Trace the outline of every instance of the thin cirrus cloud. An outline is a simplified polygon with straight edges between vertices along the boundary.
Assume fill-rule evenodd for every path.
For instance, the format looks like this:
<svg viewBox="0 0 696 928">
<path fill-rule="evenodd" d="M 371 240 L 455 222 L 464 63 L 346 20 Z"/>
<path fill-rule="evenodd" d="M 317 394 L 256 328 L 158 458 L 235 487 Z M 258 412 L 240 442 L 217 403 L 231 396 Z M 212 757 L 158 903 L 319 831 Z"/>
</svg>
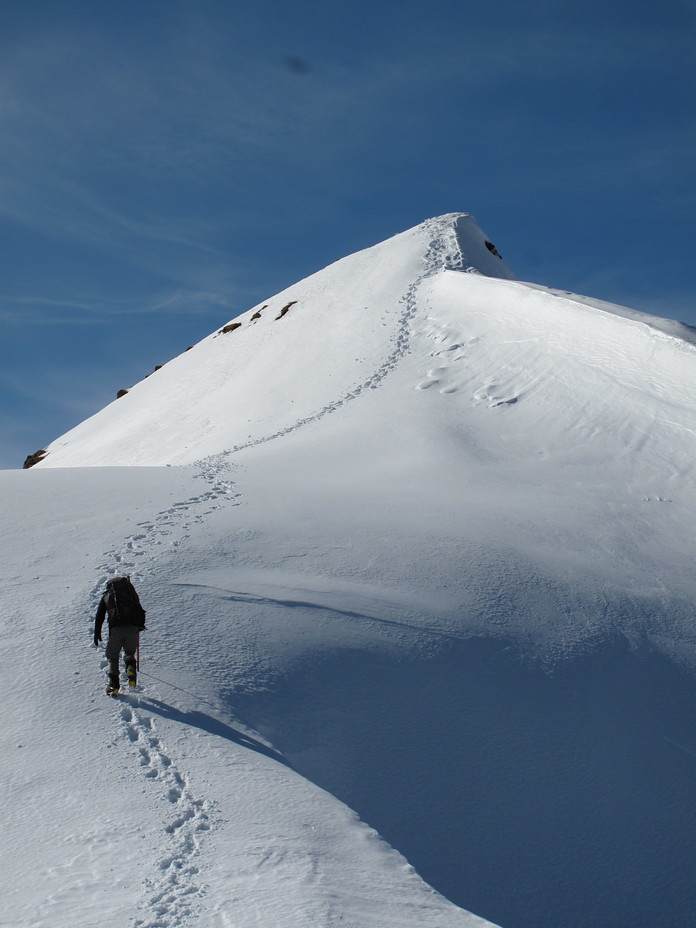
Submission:
<svg viewBox="0 0 696 928">
<path fill-rule="evenodd" d="M 149 294 L 145 299 L 141 294 L 128 299 L 105 301 L 97 297 L 83 300 L 55 299 L 35 295 L 29 296 L 0 296 L 0 321 L 7 323 L 20 323 L 24 325 L 43 324 L 49 322 L 53 324 L 88 325 L 107 316 L 121 316 L 166 313 L 184 313 L 191 316 L 215 307 L 226 310 L 233 310 L 235 303 L 225 294 L 208 290 L 198 291 L 187 289 L 171 290 Z"/>
<path fill-rule="evenodd" d="M 187 46 L 188 58 L 178 58 L 176 43 L 146 58 L 112 52 L 101 35 L 79 34 L 35 43 L 17 51 L 3 66 L 5 86 L 22 87 L 22 92 L 6 93 L 0 108 L 5 129 L 0 155 L 19 195 L 3 197 L 0 208 L 14 217 L 40 215 L 39 205 L 27 188 L 38 189 L 43 198 L 62 200 L 61 187 L 79 184 L 128 199 L 140 188 L 152 182 L 150 199 L 182 182 L 196 194 L 217 182 L 229 195 L 260 179 L 271 169 L 282 172 L 306 164 L 321 172 L 332 170 L 358 154 L 369 161 L 370 149 L 379 141 L 389 149 L 390 134 L 402 138 L 402 125 L 429 124 L 429 112 L 447 113 L 448 102 L 467 131 L 512 140 L 520 126 L 497 93 L 527 87 L 532 107 L 543 119 L 544 109 L 534 102 L 535 91 L 582 77 L 591 87 L 634 65 L 646 43 L 620 43 L 614 34 L 598 36 L 587 31 L 574 34 L 570 43 L 561 28 L 528 26 L 481 41 L 474 20 L 470 29 L 445 38 L 424 28 L 424 41 L 385 49 L 383 54 L 364 57 L 357 65 L 324 59 L 293 74 L 282 57 L 248 54 L 235 47 L 224 61 L 219 50 L 209 60 L 204 46 Z M 131 189 L 108 191 L 115 178 L 126 177 Z M 492 103 L 502 107 L 502 120 L 486 109 Z M 173 197 L 182 209 L 182 197 Z"/>
<path fill-rule="evenodd" d="M 421 19 L 416 5 L 407 3 L 378 30 L 347 31 L 347 43 L 313 41 L 296 54 L 273 41 L 246 45 L 244 29 L 221 28 L 219 38 L 199 20 L 190 31 L 171 29 L 146 53 L 136 42 L 113 44 L 106 30 L 78 26 L 31 35 L 4 54 L 0 70 L 0 221 L 110 257 L 117 264 L 155 277 L 141 290 L 142 305 L 158 305 L 153 297 L 164 285 L 230 296 L 243 266 L 260 261 L 241 239 L 244 226 L 260 228 L 272 211 L 309 218 L 345 201 L 347 186 L 366 198 L 406 184 L 418 189 L 445 176 L 451 184 L 453 166 L 491 184 L 491 194 L 602 195 L 661 175 L 686 191 L 693 131 L 675 124 L 661 127 L 659 141 L 645 118 L 622 127 L 623 112 L 614 120 L 607 102 L 614 86 L 630 79 L 636 66 L 664 76 L 676 65 L 663 52 L 667 33 L 641 30 L 630 20 L 615 21 L 601 30 L 553 16 L 554 3 L 531 3 L 529 20 L 505 24 L 512 5 L 502 3 L 500 28 L 490 30 L 490 14 L 453 19 L 449 30 L 437 16 Z M 48 276 L 42 295 L 59 280 Z M 664 187 L 655 196 L 669 197 Z"/>
<path fill-rule="evenodd" d="M 4 64 L 4 81 L 23 89 L 5 93 L 2 109 L 0 218 L 43 235 L 127 255 L 136 265 L 151 264 L 154 272 L 180 273 L 181 261 L 160 260 L 157 252 L 173 250 L 202 255 L 202 273 L 209 273 L 209 263 L 228 259 L 218 243 L 234 209 L 242 219 L 250 212 L 246 191 L 249 185 L 261 185 L 270 168 L 283 172 L 293 162 L 316 159 L 316 145 L 309 159 L 311 130 L 337 110 L 336 90 L 326 86 L 317 97 L 305 94 L 300 106 L 276 76 L 273 81 L 258 68 L 244 82 L 244 93 L 232 76 L 209 73 L 200 62 L 175 74 L 158 74 L 157 63 L 105 61 L 93 74 L 94 54 L 81 57 L 64 45 L 48 54 L 30 54 L 41 63 L 42 77 L 35 75 L 23 87 L 21 79 L 13 79 L 12 62 Z M 65 58 L 77 61 L 66 75 Z M 28 66 L 15 63 L 15 70 L 21 74 Z M 299 105 L 303 117 L 299 122 L 295 115 Z"/>
</svg>

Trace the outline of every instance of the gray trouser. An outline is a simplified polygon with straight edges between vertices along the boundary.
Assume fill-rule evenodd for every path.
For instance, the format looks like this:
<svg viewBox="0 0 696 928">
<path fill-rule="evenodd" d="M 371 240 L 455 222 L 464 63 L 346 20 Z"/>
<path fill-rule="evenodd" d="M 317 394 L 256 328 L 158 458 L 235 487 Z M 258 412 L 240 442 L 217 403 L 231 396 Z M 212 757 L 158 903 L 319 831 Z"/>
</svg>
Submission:
<svg viewBox="0 0 696 928">
<path fill-rule="evenodd" d="M 119 659 L 121 650 L 124 650 L 126 669 L 130 665 L 135 665 L 135 657 L 139 640 L 139 629 L 135 626 L 116 626 L 109 629 L 109 637 L 105 651 L 106 656 L 109 661 L 109 675 L 116 684 L 119 679 Z"/>
</svg>

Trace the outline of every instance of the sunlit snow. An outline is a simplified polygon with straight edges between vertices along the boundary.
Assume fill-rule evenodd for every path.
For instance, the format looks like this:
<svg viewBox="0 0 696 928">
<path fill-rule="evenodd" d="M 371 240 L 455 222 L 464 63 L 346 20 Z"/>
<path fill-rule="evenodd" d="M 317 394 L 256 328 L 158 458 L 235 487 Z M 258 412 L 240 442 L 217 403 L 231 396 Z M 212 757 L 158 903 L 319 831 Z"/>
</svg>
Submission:
<svg viewBox="0 0 696 928">
<path fill-rule="evenodd" d="M 508 928 L 684 926 L 696 918 L 692 867 L 696 846 L 693 526 L 696 447 L 696 350 L 691 329 L 595 300 L 516 281 L 471 217 L 451 213 L 344 259 L 260 304 L 176 358 L 106 408 L 48 446 L 46 459 L 30 470 L 1 472 L 3 612 L 4 907 L 0 925 L 87 928 L 97 925 L 316 928 L 470 928 L 492 922 Z M 94 613 L 107 577 L 130 573 L 148 612 L 139 691 L 111 701 L 104 694 L 105 660 L 90 644 Z"/>
</svg>

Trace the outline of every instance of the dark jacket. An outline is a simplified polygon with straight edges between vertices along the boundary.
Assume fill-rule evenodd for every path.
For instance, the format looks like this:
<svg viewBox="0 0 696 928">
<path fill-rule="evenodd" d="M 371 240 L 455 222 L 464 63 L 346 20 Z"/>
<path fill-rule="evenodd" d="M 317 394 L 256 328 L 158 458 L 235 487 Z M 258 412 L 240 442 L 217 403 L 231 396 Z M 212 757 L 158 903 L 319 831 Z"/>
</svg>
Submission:
<svg viewBox="0 0 696 928">
<path fill-rule="evenodd" d="M 122 602 L 120 612 L 113 590 L 107 589 L 100 601 L 97 611 L 94 630 L 95 638 L 101 636 L 101 631 L 104 620 L 108 615 L 109 628 L 128 626 L 135 626 L 141 629 L 145 629 L 145 619 L 146 613 L 141 604 L 137 593 L 131 585 L 131 601 L 127 604 L 128 608 L 125 608 Z"/>
</svg>

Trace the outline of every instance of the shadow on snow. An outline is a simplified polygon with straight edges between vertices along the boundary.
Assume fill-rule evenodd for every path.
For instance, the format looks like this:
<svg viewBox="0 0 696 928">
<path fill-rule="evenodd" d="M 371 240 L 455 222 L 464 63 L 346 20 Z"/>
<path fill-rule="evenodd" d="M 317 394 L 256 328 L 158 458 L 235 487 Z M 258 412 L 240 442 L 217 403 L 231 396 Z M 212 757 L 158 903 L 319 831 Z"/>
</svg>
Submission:
<svg viewBox="0 0 696 928">
<path fill-rule="evenodd" d="M 693 862 L 696 857 L 696 680 L 658 653 L 631 651 L 623 642 L 607 642 L 549 672 L 524 660 L 501 642 L 479 640 L 449 644 L 437 654 L 421 661 L 356 651 L 333 654 L 299 668 L 268 693 L 235 700 L 235 706 L 288 757 L 296 770 L 347 803 L 404 855 L 429 883 L 457 904 L 508 928 L 625 928 L 647 923 L 673 928 L 696 923 Z"/>
</svg>

